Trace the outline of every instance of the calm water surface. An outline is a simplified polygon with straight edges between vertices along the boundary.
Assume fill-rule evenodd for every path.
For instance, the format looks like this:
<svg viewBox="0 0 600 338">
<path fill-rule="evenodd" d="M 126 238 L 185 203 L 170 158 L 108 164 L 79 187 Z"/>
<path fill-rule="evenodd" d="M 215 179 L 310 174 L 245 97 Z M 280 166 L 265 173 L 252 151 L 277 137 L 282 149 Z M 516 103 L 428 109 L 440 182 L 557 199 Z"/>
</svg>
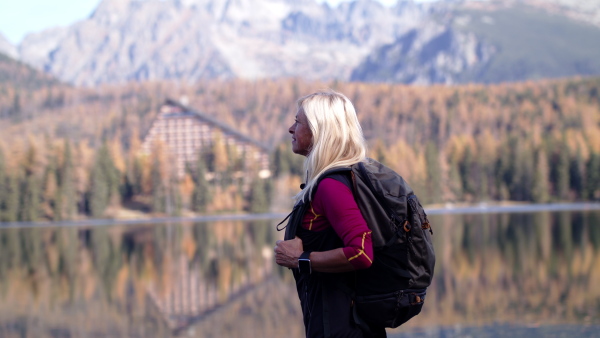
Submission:
<svg viewBox="0 0 600 338">
<path fill-rule="evenodd" d="M 274 221 L 219 221 L 203 223 L 187 223 L 96 226 L 92 227 L 0 228 L 0 337 L 302 337 L 301 315 L 291 273 L 273 263 L 273 244 L 284 235 L 274 230 Z M 600 210 L 576 212 L 552 212 L 454 215 L 434 215 L 430 217 L 433 225 L 437 262 L 434 281 L 429 290 L 423 312 L 404 326 L 388 332 L 390 337 L 600 337 Z"/>
</svg>

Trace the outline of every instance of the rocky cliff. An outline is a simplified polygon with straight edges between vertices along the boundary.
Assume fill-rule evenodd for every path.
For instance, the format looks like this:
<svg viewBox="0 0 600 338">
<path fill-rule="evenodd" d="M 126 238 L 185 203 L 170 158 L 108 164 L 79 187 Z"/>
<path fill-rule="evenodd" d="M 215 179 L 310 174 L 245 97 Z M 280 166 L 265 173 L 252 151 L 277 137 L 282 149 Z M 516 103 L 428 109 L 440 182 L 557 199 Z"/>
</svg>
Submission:
<svg viewBox="0 0 600 338">
<path fill-rule="evenodd" d="M 301 77 L 309 79 L 399 82 L 425 84 L 434 83 L 491 82 L 571 75 L 600 73 L 600 50 L 590 48 L 590 42 L 600 41 L 600 28 L 591 24 L 593 15 L 588 15 L 586 21 L 575 21 L 572 16 L 584 10 L 565 3 L 569 0 L 553 0 L 540 6 L 524 6 L 516 1 L 508 3 L 447 1 L 417 4 L 410 1 L 400 1 L 390 9 L 373 0 L 354 0 L 333 8 L 312 0 L 104 0 L 90 17 L 68 27 L 58 28 L 28 35 L 18 47 L 18 55 L 21 60 L 71 83 L 89 86 L 106 83 L 160 79 L 178 79 L 191 82 L 203 79 Z M 561 31 L 554 36 L 544 37 L 552 27 L 560 27 Z M 569 8 L 570 18 L 556 14 L 560 8 Z M 511 27 L 516 26 L 527 30 L 528 34 L 515 34 Z M 539 50 L 558 57 L 549 60 L 546 54 L 540 59 Z M 543 41 L 545 48 L 532 49 L 540 44 L 534 41 Z M 535 23 L 533 35 L 529 23 L 532 19 Z M 510 76 L 504 76 L 505 69 L 511 69 Z M 516 22 L 511 22 L 510 15 L 514 15 Z"/>
<path fill-rule="evenodd" d="M 376 47 L 393 41 L 396 37 L 412 27 L 424 13 L 421 6 L 410 4 L 392 11 L 373 0 L 362 0 L 344 4 L 334 9 L 311 0 L 196 0 L 137 1 L 104 0 L 90 17 L 69 27 L 50 30 L 27 36 L 19 47 L 21 59 L 66 81 L 83 85 L 93 85 L 97 83 L 155 79 L 179 79 L 194 81 L 199 79 L 240 77 L 249 78 L 301 76 L 314 79 L 348 78 L 354 67 Z"/>
</svg>

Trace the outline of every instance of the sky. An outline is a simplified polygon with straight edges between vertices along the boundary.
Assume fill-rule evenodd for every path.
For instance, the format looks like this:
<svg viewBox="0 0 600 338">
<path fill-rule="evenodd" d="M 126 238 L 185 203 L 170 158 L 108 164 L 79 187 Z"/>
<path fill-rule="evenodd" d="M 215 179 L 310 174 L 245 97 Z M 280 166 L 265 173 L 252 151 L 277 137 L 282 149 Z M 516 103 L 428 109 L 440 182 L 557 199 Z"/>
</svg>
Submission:
<svg viewBox="0 0 600 338">
<path fill-rule="evenodd" d="M 89 16 L 100 2 L 100 0 L 0 0 L 0 33 L 10 42 L 15 45 L 19 43 L 26 34 L 39 31 L 56 26 L 66 26 L 83 19 Z M 348 0 L 316 0 L 319 2 L 329 2 L 332 6 Z M 396 4 L 396 0 L 377 0 L 386 5 Z"/>
</svg>

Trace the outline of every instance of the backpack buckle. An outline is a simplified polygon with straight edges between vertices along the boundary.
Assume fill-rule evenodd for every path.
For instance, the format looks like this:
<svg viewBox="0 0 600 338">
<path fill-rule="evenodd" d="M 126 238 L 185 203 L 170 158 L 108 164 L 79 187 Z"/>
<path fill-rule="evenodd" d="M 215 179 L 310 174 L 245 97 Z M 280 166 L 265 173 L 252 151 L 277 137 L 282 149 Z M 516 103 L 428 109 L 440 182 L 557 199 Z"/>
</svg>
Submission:
<svg viewBox="0 0 600 338">
<path fill-rule="evenodd" d="M 431 227 L 428 221 L 422 224 L 422 229 L 426 230 L 429 229 L 429 233 L 430 232 L 432 236 L 433 234 L 433 232 Z"/>
<path fill-rule="evenodd" d="M 410 224 L 408 220 L 405 220 L 403 224 L 403 228 L 405 232 L 410 232 L 411 228 Z"/>
</svg>

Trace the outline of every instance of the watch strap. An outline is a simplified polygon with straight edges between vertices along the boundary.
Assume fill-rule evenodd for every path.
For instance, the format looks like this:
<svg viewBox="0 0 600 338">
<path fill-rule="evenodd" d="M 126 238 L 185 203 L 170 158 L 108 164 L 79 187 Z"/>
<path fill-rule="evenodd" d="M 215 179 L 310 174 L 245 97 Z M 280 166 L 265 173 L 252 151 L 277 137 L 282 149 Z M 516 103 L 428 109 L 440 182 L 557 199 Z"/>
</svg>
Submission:
<svg viewBox="0 0 600 338">
<path fill-rule="evenodd" d="M 300 255 L 299 259 L 306 260 L 310 260 L 309 257 L 312 252 L 313 251 L 305 251 Z"/>
<path fill-rule="evenodd" d="M 312 272 L 311 262 L 309 256 L 312 251 L 304 251 L 300 256 L 298 259 L 298 264 L 299 272 L 302 274 L 311 274 Z"/>
</svg>

